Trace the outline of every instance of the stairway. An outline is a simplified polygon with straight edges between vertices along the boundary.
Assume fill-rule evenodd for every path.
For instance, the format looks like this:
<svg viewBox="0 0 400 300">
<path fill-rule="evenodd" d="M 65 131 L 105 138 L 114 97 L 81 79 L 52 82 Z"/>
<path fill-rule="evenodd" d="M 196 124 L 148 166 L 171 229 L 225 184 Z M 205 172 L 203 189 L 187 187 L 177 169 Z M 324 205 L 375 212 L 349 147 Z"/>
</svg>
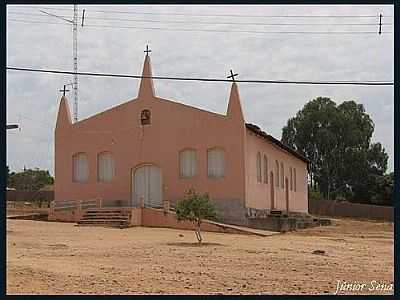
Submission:
<svg viewBox="0 0 400 300">
<path fill-rule="evenodd" d="M 114 209 L 107 209 L 103 208 L 101 209 L 88 209 L 83 216 L 78 222 L 78 226 L 98 226 L 107 227 L 126 228 L 130 226 L 131 214 L 130 210 Z"/>
</svg>

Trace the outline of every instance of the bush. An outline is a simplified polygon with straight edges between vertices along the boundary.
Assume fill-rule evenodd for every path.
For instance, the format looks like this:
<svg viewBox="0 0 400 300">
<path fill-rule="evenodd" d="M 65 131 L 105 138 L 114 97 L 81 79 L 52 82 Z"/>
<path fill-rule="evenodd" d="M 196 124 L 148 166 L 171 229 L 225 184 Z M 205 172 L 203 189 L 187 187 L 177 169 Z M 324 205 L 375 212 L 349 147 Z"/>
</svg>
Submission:
<svg viewBox="0 0 400 300">
<path fill-rule="evenodd" d="M 194 223 L 196 227 L 195 232 L 197 240 L 201 245 L 202 239 L 200 227 L 203 219 L 216 219 L 216 212 L 215 207 L 209 197 L 208 193 L 201 195 L 197 194 L 194 189 L 189 189 L 186 193 L 185 198 L 177 202 L 176 207 L 176 216 L 179 221 L 186 220 L 190 221 Z"/>
<path fill-rule="evenodd" d="M 312 200 L 322 200 L 323 198 L 323 196 L 321 192 L 317 189 L 315 188 L 311 188 L 310 186 L 308 193 L 309 199 Z"/>
</svg>

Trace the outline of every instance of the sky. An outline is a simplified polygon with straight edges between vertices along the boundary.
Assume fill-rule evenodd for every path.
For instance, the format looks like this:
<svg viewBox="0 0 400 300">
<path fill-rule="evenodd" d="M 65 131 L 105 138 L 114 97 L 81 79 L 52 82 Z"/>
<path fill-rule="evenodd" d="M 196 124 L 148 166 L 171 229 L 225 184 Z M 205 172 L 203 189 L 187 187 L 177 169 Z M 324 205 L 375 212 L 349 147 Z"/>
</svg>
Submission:
<svg viewBox="0 0 400 300">
<path fill-rule="evenodd" d="M 101 5 L 79 5 L 79 19 L 85 9 L 84 27 L 78 26 L 78 67 L 80 72 L 90 72 L 141 75 L 145 46 L 150 45 L 153 76 L 227 78 L 230 69 L 239 74 L 237 79 L 246 80 L 371 81 L 375 80 L 394 81 L 393 5 L 204 5 Z M 307 102 L 319 96 L 329 97 L 338 104 L 351 99 L 362 104 L 376 125 L 372 141 L 382 143 L 389 156 L 388 171 L 393 171 L 394 159 L 394 86 L 294 85 L 239 83 L 239 90 L 246 122 L 253 123 L 280 140 L 283 127 Z M 8 70 L 7 75 L 7 124 L 18 123 L 21 129 L 7 131 L 7 163 L 12 171 L 20 171 L 25 167 L 47 169 L 54 175 L 54 128 L 63 85 L 72 82 L 72 75 L 64 75 L 22 72 Z M 73 5 L 57 6 L 7 5 L 7 66 L 73 71 L 72 25 L 58 18 L 44 14 L 41 10 L 69 19 L 73 17 Z M 139 79 L 106 78 L 79 76 L 79 95 L 78 116 L 80 120 L 137 97 Z M 230 88 L 229 82 L 195 82 L 154 80 L 157 96 L 222 114 L 226 113 Z M 383 15 L 382 35 L 378 35 L 379 14 Z M 73 95 L 70 91 L 67 95 L 72 110 Z M 347 34 L 354 32 L 376 32 L 376 34 Z M 313 31 L 331 34 L 306 34 Z"/>
</svg>

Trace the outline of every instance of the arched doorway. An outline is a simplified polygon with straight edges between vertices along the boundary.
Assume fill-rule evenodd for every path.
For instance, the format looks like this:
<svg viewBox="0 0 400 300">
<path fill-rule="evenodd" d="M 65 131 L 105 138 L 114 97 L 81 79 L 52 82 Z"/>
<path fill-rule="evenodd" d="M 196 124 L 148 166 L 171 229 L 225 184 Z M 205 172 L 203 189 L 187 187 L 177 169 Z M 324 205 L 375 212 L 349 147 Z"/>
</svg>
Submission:
<svg viewBox="0 0 400 300">
<path fill-rule="evenodd" d="M 274 177 L 273 172 L 270 172 L 270 208 L 271 210 L 275 209 L 274 192 L 274 185 L 275 187 L 274 181 Z"/>
<path fill-rule="evenodd" d="M 139 167 L 133 170 L 132 177 L 132 201 L 133 206 L 140 206 L 141 200 L 142 198 L 144 201 L 144 205 L 148 207 L 162 207 L 162 178 L 161 169 L 155 165 L 147 164 Z"/>
<path fill-rule="evenodd" d="M 289 190 L 288 179 L 286 176 L 285 181 L 285 190 L 286 206 L 286 210 L 288 214 L 289 212 Z"/>
</svg>

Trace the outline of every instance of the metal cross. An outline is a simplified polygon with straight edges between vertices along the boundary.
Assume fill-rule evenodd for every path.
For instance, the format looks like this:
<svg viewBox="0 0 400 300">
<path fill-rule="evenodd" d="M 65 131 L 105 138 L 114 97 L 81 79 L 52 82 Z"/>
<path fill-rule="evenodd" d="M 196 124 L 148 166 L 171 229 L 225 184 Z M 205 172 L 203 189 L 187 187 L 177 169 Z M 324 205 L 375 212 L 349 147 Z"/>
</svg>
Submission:
<svg viewBox="0 0 400 300">
<path fill-rule="evenodd" d="M 61 92 L 63 92 L 63 96 L 65 96 L 65 93 L 70 91 L 66 89 L 66 85 L 64 85 L 62 90 L 58 90 Z"/>
<path fill-rule="evenodd" d="M 147 44 L 146 46 L 146 50 L 144 51 L 146 54 L 147 55 L 153 50 L 150 50 Z"/>
<path fill-rule="evenodd" d="M 6 127 L 7 131 L 9 129 L 15 129 L 19 128 L 19 125 L 17 124 L 7 124 Z"/>
<path fill-rule="evenodd" d="M 238 76 L 237 72 L 235 75 L 231 69 L 230 72 L 231 75 L 226 78 L 232 78 L 232 81 L 235 82 L 235 78 L 233 77 Z"/>
</svg>

